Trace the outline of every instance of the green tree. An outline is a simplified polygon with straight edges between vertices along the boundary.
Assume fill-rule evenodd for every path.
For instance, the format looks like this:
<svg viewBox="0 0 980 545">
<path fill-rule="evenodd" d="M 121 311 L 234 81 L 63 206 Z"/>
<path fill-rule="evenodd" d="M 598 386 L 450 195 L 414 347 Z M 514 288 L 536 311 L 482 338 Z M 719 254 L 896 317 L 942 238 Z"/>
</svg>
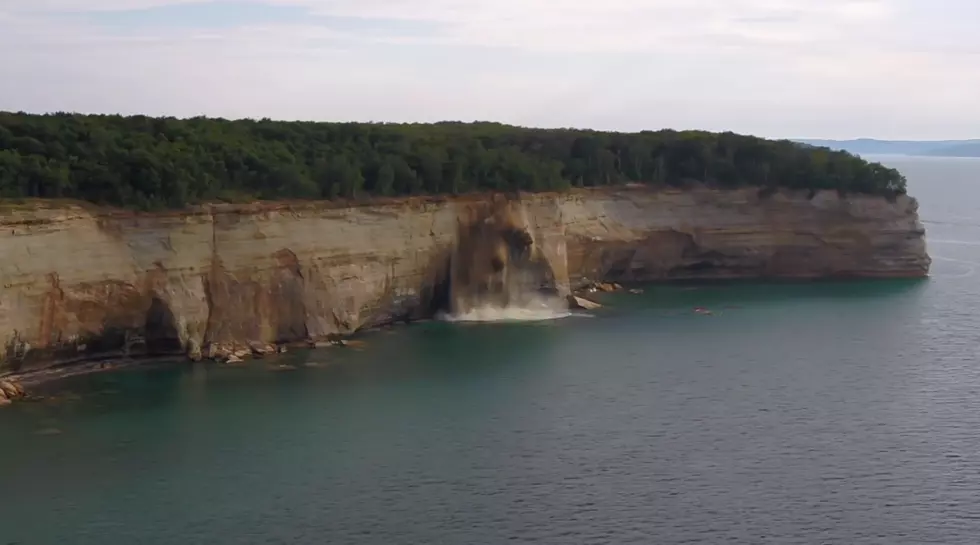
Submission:
<svg viewBox="0 0 980 545">
<path fill-rule="evenodd" d="M 72 198 L 133 208 L 179 207 L 211 200 L 223 200 L 356 197 L 363 194 L 396 195 L 482 191 L 538 191 L 613 184 L 628 181 L 679 186 L 691 180 L 722 188 L 749 186 L 806 190 L 826 189 L 891 196 L 906 192 L 906 181 L 899 171 L 838 151 L 735 134 L 664 130 L 625 134 L 578 130 L 539 130 L 489 123 L 390 124 L 282 122 L 269 120 L 184 119 L 62 113 L 43 115 L 0 112 L 0 197 Z"/>
</svg>

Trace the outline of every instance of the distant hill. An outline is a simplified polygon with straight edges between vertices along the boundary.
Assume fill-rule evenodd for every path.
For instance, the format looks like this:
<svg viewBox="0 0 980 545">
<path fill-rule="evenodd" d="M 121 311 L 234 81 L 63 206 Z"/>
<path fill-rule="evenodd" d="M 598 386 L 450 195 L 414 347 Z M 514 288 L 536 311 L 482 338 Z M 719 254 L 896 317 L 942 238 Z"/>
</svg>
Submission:
<svg viewBox="0 0 980 545">
<path fill-rule="evenodd" d="M 931 150 L 925 153 L 925 155 L 938 156 L 961 157 L 980 157 L 980 141 L 965 141 L 955 144 Z"/>
<path fill-rule="evenodd" d="M 826 147 L 837 150 L 842 150 L 859 155 L 892 154 L 927 156 L 966 157 L 980 157 L 980 139 L 966 140 L 920 141 L 885 140 L 867 139 L 842 140 L 800 139 L 799 142 L 815 146 Z"/>
</svg>

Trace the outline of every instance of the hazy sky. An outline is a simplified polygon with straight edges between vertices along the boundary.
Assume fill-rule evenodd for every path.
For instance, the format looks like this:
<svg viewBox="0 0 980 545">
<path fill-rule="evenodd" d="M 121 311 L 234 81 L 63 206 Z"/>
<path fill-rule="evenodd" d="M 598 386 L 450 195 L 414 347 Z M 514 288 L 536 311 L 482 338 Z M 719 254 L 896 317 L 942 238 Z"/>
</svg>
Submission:
<svg viewBox="0 0 980 545">
<path fill-rule="evenodd" d="M 535 126 L 572 126 L 608 129 L 705 128 L 785 137 L 980 138 L 980 0 L 232 0 L 0 0 L 0 110 L 108 112 L 329 120 L 421 121 L 486 119 Z"/>
</svg>

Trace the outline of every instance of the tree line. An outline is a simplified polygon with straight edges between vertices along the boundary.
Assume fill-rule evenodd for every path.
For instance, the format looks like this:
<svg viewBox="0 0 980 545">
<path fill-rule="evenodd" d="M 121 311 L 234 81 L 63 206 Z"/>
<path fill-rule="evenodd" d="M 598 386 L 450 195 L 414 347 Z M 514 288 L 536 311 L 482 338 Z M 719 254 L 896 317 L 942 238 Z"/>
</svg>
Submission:
<svg viewBox="0 0 980 545">
<path fill-rule="evenodd" d="M 897 171 L 844 152 L 782 140 L 778 141 L 736 134 L 668 130 L 619 133 L 566 129 L 532 129 L 485 122 L 417 124 L 289 122 L 267 120 L 230 120 L 200 117 L 187 119 L 62 113 L 40 115 L 0 111 L 0 198 L 75 198 L 101 204 L 142 209 L 177 208 L 200 202 L 290 199 L 324 199 L 433 194 L 457 194 L 481 191 L 547 191 L 638 182 L 679 188 L 695 181 L 724 189 L 756 185 L 762 191 L 789 188 L 892 195 L 906 192 L 905 178 Z"/>
</svg>

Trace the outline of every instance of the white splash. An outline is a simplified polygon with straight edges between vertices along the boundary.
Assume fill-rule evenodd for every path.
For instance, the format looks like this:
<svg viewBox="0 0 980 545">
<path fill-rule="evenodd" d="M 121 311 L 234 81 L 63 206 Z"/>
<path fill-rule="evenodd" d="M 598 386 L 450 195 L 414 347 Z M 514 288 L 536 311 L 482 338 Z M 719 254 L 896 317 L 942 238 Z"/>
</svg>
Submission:
<svg viewBox="0 0 980 545">
<path fill-rule="evenodd" d="M 465 312 L 454 314 L 443 314 L 440 319 L 451 322 L 524 322 L 553 320 L 582 315 L 569 310 L 567 304 L 563 299 L 555 298 L 539 298 L 522 305 L 510 305 L 505 307 L 490 305 L 483 305 L 474 307 Z"/>
</svg>

